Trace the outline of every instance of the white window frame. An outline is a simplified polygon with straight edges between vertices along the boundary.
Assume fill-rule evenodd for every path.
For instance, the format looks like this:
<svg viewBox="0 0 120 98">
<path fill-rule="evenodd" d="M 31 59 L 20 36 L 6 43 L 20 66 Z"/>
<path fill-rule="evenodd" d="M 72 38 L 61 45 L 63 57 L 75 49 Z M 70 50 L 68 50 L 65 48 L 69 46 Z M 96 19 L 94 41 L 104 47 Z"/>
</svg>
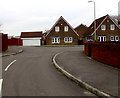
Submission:
<svg viewBox="0 0 120 98">
<path fill-rule="evenodd" d="M 110 41 L 115 41 L 115 37 L 114 36 L 110 36 Z"/>
<path fill-rule="evenodd" d="M 59 32 L 60 31 L 60 27 L 58 26 L 55 27 L 55 32 Z"/>
<path fill-rule="evenodd" d="M 98 41 L 102 42 L 105 42 L 106 40 L 106 36 L 98 36 L 98 39 L 101 39 Z M 103 39 L 103 40 L 102 41 L 102 39 Z"/>
<path fill-rule="evenodd" d="M 55 43 L 60 43 L 60 37 L 52 37 L 52 41 L 53 45 Z"/>
<path fill-rule="evenodd" d="M 111 25 L 110 26 L 110 30 L 115 30 L 115 25 L 113 24 Z"/>
<path fill-rule="evenodd" d="M 67 32 L 68 32 L 68 26 L 64 26 L 64 31 Z"/>
<path fill-rule="evenodd" d="M 106 25 L 101 25 L 101 30 L 106 30 Z"/>
<path fill-rule="evenodd" d="M 65 43 L 72 43 L 73 42 L 73 38 L 71 37 L 65 37 L 64 40 Z"/>
<path fill-rule="evenodd" d="M 110 40 L 113 41 L 119 41 L 119 36 L 110 36 Z"/>
<path fill-rule="evenodd" d="M 115 36 L 115 41 L 119 41 L 119 36 Z"/>
</svg>

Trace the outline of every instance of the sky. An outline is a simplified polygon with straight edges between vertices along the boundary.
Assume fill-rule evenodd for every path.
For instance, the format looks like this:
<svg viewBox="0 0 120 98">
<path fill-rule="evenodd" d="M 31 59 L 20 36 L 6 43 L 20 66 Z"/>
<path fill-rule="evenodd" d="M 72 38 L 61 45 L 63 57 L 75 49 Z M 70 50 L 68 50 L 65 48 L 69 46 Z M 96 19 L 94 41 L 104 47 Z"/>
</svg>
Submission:
<svg viewBox="0 0 120 98">
<path fill-rule="evenodd" d="M 93 21 L 94 19 L 94 2 L 88 3 L 88 0 L 0 0 L 0 24 L 2 24 L 2 27 L 1 25 L 0 30 L 6 34 L 7 34 L 10 36 L 20 36 L 21 32 L 26 31 L 42 31 L 49 30 L 59 18 L 61 16 L 63 16 L 71 25 L 74 28 L 79 25 L 82 24 L 89 26 Z M 108 14 L 111 15 L 118 15 L 118 3 L 120 0 L 93 0 L 95 1 L 96 9 L 96 18 L 98 18 Z"/>
</svg>

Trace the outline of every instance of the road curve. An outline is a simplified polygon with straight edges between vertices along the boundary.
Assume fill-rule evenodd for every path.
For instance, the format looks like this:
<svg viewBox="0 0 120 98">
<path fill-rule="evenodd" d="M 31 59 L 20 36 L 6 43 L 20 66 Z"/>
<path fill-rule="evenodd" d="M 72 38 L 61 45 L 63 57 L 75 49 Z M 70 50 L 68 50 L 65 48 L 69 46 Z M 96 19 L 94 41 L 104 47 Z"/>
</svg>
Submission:
<svg viewBox="0 0 120 98">
<path fill-rule="evenodd" d="M 82 51 L 84 47 L 80 46 L 78 47 L 22 47 L 24 48 L 24 52 L 23 53 L 12 56 L 7 57 L 3 57 L 3 79 L 4 79 L 2 91 L 2 95 L 5 96 L 95 96 L 83 88 L 78 86 L 71 81 L 70 81 L 65 77 L 58 71 L 56 70 L 52 64 L 52 58 L 55 54 L 59 52 L 70 51 Z M 14 60 L 16 60 L 16 62 L 11 66 L 7 72 L 4 72 L 4 70 L 9 63 Z"/>
</svg>

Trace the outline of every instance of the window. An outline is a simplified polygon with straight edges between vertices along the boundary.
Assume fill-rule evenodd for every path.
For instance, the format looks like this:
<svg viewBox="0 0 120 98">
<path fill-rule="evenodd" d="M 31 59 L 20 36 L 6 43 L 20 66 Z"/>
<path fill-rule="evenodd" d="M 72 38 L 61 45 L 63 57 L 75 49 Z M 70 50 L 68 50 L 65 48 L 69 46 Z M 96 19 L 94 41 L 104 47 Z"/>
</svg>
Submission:
<svg viewBox="0 0 120 98">
<path fill-rule="evenodd" d="M 109 20 L 106 21 L 109 22 Z"/>
<path fill-rule="evenodd" d="M 101 25 L 101 30 L 106 30 L 106 25 Z"/>
<path fill-rule="evenodd" d="M 68 30 L 68 26 L 64 26 L 64 31 L 67 32 Z"/>
<path fill-rule="evenodd" d="M 115 40 L 114 36 L 111 36 L 110 39 L 111 41 L 115 41 Z"/>
<path fill-rule="evenodd" d="M 111 36 L 110 39 L 112 41 L 119 41 L 119 36 Z"/>
<path fill-rule="evenodd" d="M 66 36 L 64 39 L 64 42 L 67 42 L 68 40 L 68 38 Z"/>
<path fill-rule="evenodd" d="M 65 37 L 64 40 L 65 43 L 72 43 L 73 42 L 73 38 L 71 37 Z"/>
<path fill-rule="evenodd" d="M 119 41 L 119 36 L 115 36 L 115 41 Z"/>
<path fill-rule="evenodd" d="M 60 30 L 59 26 L 56 26 L 55 29 L 56 32 L 59 32 Z"/>
<path fill-rule="evenodd" d="M 110 30 L 115 30 L 115 25 L 110 25 Z"/>
<path fill-rule="evenodd" d="M 52 39 L 52 43 L 60 43 L 60 37 L 53 37 Z"/>
<path fill-rule="evenodd" d="M 102 42 L 106 41 L 106 36 L 98 36 L 98 41 Z"/>
</svg>

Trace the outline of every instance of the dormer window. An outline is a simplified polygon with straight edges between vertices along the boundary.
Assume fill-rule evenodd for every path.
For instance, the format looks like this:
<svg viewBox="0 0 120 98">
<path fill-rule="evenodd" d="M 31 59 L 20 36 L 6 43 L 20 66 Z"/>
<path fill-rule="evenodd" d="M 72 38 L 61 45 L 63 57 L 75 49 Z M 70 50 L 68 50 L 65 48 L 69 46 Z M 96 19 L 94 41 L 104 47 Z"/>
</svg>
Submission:
<svg viewBox="0 0 120 98">
<path fill-rule="evenodd" d="M 106 30 L 106 25 L 101 25 L 101 30 Z"/>
<path fill-rule="evenodd" d="M 55 29 L 56 32 L 59 32 L 60 30 L 59 26 L 56 26 Z"/>
<path fill-rule="evenodd" d="M 115 25 L 110 25 L 110 30 L 115 30 Z"/>
<path fill-rule="evenodd" d="M 67 32 L 68 30 L 68 26 L 64 26 L 64 31 Z"/>
</svg>

